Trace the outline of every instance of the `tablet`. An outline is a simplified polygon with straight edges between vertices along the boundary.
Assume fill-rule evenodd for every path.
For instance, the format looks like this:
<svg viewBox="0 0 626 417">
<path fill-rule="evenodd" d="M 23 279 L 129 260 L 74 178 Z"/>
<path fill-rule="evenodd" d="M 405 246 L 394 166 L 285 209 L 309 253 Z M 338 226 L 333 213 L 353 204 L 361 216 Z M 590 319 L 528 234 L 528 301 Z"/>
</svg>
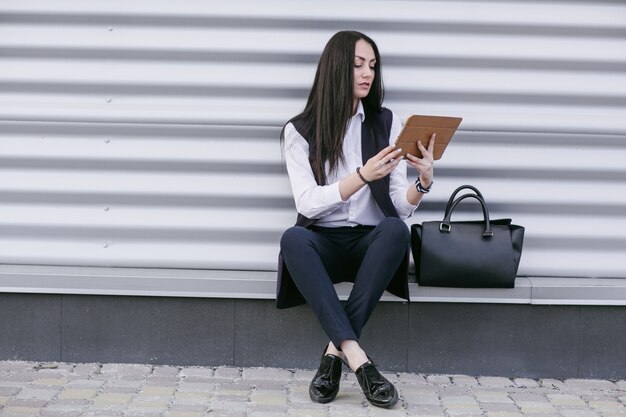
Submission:
<svg viewBox="0 0 626 417">
<path fill-rule="evenodd" d="M 402 149 L 402 155 L 404 156 L 408 153 L 419 158 L 423 157 L 417 145 L 417 139 L 427 148 L 432 134 L 436 133 L 435 145 L 433 154 L 435 160 L 439 160 L 442 156 L 444 151 L 461 122 L 463 118 L 457 117 L 434 116 L 418 115 L 413 115 L 408 118 L 401 131 L 395 143 L 396 146 Z"/>
</svg>

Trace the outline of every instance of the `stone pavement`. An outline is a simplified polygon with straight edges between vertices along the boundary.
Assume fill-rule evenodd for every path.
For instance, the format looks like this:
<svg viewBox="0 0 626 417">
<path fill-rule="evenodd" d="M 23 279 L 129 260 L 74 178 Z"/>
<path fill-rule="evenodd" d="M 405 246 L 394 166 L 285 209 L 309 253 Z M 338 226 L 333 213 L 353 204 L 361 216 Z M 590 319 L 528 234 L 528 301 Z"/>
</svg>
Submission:
<svg viewBox="0 0 626 417">
<path fill-rule="evenodd" d="M 401 395 L 400 403 L 392 410 L 381 409 L 368 405 L 358 387 L 353 373 L 345 371 L 339 396 L 329 405 L 314 404 L 308 398 L 308 386 L 314 371 L 270 368 L 188 367 L 112 364 L 86 364 L 11 362 L 0 362 L 0 416 L 72 417 L 77 416 L 166 417 L 268 417 L 423 416 L 451 417 L 474 416 L 500 417 L 533 416 L 593 417 L 626 416 L 626 381 L 588 380 L 570 379 L 566 380 L 546 379 L 540 380 L 493 377 L 473 377 L 461 375 L 427 375 L 407 373 L 385 373 L 387 377 L 395 383 Z"/>
</svg>

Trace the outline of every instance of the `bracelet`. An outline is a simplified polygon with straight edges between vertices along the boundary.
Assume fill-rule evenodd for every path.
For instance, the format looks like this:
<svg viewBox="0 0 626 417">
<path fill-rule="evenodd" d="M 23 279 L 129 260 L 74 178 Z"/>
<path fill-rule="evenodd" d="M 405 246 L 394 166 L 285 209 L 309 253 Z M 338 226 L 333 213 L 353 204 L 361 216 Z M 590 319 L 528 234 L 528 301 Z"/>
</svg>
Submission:
<svg viewBox="0 0 626 417">
<path fill-rule="evenodd" d="M 369 184 L 369 181 L 368 181 L 364 178 L 360 172 L 360 167 L 357 167 L 356 170 L 356 172 L 359 177 L 363 182 L 365 184 Z"/>
<path fill-rule="evenodd" d="M 419 175 L 415 183 L 416 190 L 420 193 L 426 194 L 426 193 L 430 192 L 431 189 L 434 182 L 433 180 L 430 185 L 430 186 L 426 188 L 421 185 Z"/>
</svg>

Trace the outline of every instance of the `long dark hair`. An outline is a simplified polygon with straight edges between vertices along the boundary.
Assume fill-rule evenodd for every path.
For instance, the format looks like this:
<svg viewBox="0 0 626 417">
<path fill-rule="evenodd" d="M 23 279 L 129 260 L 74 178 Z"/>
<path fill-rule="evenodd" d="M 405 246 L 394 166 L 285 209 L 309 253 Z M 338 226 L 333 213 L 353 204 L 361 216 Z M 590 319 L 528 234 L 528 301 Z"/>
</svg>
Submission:
<svg viewBox="0 0 626 417">
<path fill-rule="evenodd" d="M 304 136 L 309 140 L 309 160 L 318 184 L 326 184 L 325 162 L 329 162 L 330 173 L 337 169 L 338 163 L 343 162 L 342 146 L 348 120 L 352 117 L 354 100 L 354 72 L 355 46 L 358 40 L 362 39 L 368 42 L 374 50 L 376 61 L 374 71 L 374 79 L 369 93 L 363 100 L 364 107 L 371 111 L 381 111 L 384 94 L 381 61 L 378 49 L 374 41 L 364 34 L 356 31 L 342 31 L 337 33 L 328 41 L 320 58 L 315 77 L 306 105 L 302 113 L 291 119 L 292 123 L 296 118 L 302 122 Z M 284 130 L 280 139 L 284 139 Z"/>
</svg>

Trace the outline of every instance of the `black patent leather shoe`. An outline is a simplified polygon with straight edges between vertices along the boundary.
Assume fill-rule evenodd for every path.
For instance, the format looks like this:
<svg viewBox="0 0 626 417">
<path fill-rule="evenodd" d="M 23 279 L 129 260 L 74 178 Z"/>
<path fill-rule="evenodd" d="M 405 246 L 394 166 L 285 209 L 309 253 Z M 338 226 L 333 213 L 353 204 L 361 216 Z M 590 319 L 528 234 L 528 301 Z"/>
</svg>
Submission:
<svg viewBox="0 0 626 417">
<path fill-rule="evenodd" d="M 327 403 L 331 401 L 336 397 L 339 390 L 343 362 L 342 359 L 334 355 L 326 354 L 322 356 L 320 365 L 309 387 L 309 394 L 312 401 L 319 403 Z"/>
<path fill-rule="evenodd" d="M 372 404 L 379 407 L 388 408 L 393 407 L 398 401 L 398 394 L 395 386 L 379 373 L 374 364 L 370 362 L 366 362 L 357 369 L 355 373 L 358 381 L 367 400 Z"/>
</svg>

